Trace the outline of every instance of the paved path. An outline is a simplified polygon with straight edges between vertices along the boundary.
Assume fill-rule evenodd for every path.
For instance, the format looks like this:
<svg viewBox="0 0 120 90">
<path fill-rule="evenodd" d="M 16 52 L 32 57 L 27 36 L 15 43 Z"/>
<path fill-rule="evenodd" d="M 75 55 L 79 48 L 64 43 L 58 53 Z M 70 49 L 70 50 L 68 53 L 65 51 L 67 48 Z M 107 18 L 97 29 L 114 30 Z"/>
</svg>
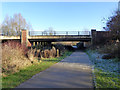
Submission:
<svg viewBox="0 0 120 90">
<path fill-rule="evenodd" d="M 83 52 L 81 51 L 76 51 L 74 52 L 69 56 L 64 59 L 58 63 L 47 69 L 46 70 L 35 75 L 30 79 L 18 86 L 17 88 L 93 88 L 92 78 L 92 74 L 89 60 L 88 56 Z"/>
</svg>

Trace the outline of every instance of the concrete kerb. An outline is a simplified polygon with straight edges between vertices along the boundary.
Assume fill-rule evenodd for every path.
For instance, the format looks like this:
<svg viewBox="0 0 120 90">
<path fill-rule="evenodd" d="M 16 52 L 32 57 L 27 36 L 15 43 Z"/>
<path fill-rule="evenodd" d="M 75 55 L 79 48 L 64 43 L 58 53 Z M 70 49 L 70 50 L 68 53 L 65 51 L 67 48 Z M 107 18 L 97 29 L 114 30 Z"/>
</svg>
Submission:
<svg viewBox="0 0 120 90">
<path fill-rule="evenodd" d="M 96 82 L 95 69 L 94 63 L 90 60 L 89 60 L 92 71 L 92 75 L 93 81 L 94 89 L 97 88 Z M 89 59 L 90 59 L 90 58 L 89 57 Z"/>
</svg>

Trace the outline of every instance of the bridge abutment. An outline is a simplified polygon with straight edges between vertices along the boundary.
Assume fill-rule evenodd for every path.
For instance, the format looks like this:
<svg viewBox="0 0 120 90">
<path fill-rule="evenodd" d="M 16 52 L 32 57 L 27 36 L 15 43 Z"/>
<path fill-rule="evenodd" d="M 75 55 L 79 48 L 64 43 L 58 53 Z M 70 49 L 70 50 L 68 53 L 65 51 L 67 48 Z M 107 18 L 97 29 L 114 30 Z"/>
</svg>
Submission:
<svg viewBox="0 0 120 90">
<path fill-rule="evenodd" d="M 21 37 L 21 44 L 27 47 L 31 47 L 31 43 L 29 42 L 28 37 L 29 37 L 28 30 L 24 29 L 22 29 L 20 39 Z"/>
<path fill-rule="evenodd" d="M 27 40 L 28 42 L 28 30 L 22 29 L 21 34 L 21 44 L 25 46 L 29 45 L 28 44 Z"/>
<path fill-rule="evenodd" d="M 111 32 L 109 31 L 96 31 L 96 29 L 91 29 L 91 34 L 92 38 L 91 36 L 91 42 L 92 46 L 98 45 L 102 44 L 101 45 L 105 43 L 110 40 L 111 36 Z"/>
<path fill-rule="evenodd" d="M 96 40 L 96 29 L 91 29 L 91 37 L 92 35 L 91 41 L 91 45 L 95 45 L 96 43 L 95 44 Z"/>
</svg>

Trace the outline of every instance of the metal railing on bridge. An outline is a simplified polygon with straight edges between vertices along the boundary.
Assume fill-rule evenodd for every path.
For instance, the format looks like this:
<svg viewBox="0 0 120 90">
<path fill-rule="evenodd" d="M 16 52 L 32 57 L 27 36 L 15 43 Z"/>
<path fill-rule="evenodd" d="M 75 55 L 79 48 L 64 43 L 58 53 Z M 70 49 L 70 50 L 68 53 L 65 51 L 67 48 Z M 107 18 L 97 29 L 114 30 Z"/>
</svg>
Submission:
<svg viewBox="0 0 120 90">
<path fill-rule="evenodd" d="M 91 32 L 89 31 L 51 31 L 53 32 L 47 31 L 29 31 L 29 35 L 32 36 L 38 36 L 45 35 L 43 36 L 48 35 L 49 36 L 50 35 L 54 35 L 52 36 L 57 35 L 91 35 Z"/>
</svg>

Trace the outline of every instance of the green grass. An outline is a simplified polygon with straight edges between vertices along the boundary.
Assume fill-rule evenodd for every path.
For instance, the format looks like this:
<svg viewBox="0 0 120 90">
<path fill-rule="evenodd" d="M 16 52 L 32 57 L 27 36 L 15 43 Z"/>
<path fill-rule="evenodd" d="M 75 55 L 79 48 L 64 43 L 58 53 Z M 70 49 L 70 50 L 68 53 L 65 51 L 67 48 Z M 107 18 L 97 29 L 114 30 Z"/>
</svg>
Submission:
<svg viewBox="0 0 120 90">
<path fill-rule="evenodd" d="M 95 72 L 96 80 L 96 84 L 97 88 L 120 88 L 120 75 L 114 74 L 115 73 L 105 72 L 100 69 L 97 69 L 96 67 Z"/>
<path fill-rule="evenodd" d="M 54 64 L 60 61 L 67 56 L 68 56 L 73 52 L 70 52 L 66 51 L 63 56 L 56 58 L 52 58 L 42 59 L 42 62 L 38 63 L 39 64 L 34 64 L 21 70 L 20 71 L 10 75 L 6 77 L 2 77 L 2 88 L 13 88 L 17 86 L 23 82 L 29 79 L 34 75 L 48 68 Z"/>
</svg>

